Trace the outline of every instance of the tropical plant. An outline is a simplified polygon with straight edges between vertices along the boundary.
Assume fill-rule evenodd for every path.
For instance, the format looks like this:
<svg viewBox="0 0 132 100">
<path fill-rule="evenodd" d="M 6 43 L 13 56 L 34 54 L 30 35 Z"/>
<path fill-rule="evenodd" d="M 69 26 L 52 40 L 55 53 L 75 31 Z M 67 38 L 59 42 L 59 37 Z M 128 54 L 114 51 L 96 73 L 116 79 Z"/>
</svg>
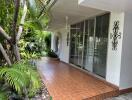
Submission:
<svg viewBox="0 0 132 100">
<path fill-rule="evenodd" d="M 2 85 L 7 84 L 8 84 L 9 88 L 10 86 L 10 91 L 13 91 L 11 90 L 12 88 L 14 92 L 15 90 L 17 95 L 18 93 L 20 97 L 21 95 L 22 99 L 23 97 L 28 98 L 35 95 L 36 92 L 40 89 L 41 85 L 40 77 L 39 76 L 36 70 L 28 63 L 24 61 L 21 61 L 21 62 L 14 64 L 9 68 L 10 67 L 4 67 L 0 69 L 0 76 L 1 80 L 4 80 L 4 84 Z M 6 96 L 4 96 L 5 92 L 0 92 L 0 96 L 4 97 Z M 10 96 L 8 93 L 6 94 Z M 9 91 L 8 89 L 7 91 Z"/>
<path fill-rule="evenodd" d="M 47 26 L 50 21 L 50 10 L 56 1 L 57 0 L 1 0 L 0 7 L 0 57 L 0 61 L 1 65 L 0 72 L 0 88 L 1 86 L 0 93 L 0 99 L 5 100 L 11 98 L 22 100 L 19 98 L 24 98 L 22 99 L 28 98 L 34 95 L 41 86 L 40 78 L 36 70 L 26 62 L 22 61 L 21 57 L 20 52 L 23 51 L 24 58 L 30 59 L 37 56 L 36 52 L 27 52 L 25 49 L 25 45 L 21 45 L 21 42 L 19 45 L 20 38 L 26 34 L 24 33 L 29 33 L 34 34 L 35 30 L 39 30 L 43 31 Z M 23 39 L 25 44 L 27 43 L 28 44 L 25 38 L 21 38 Z M 34 41 L 32 40 L 33 41 L 28 41 L 30 42 Z"/>
<path fill-rule="evenodd" d="M 11 66 L 15 61 L 19 61 L 21 60 L 21 56 L 20 55 L 18 43 L 21 37 L 21 35 L 25 29 L 23 29 L 24 23 L 27 27 L 26 30 L 29 30 L 30 28 L 42 30 L 46 28 L 50 20 L 49 15 L 50 15 L 49 12 L 51 8 L 54 4 L 57 1 L 55 0 L 2 0 L 0 4 L 0 34 L 2 38 L 0 38 L 0 50 L 7 63 L 7 64 Z M 8 48 L 7 46 L 8 44 Z"/>
<path fill-rule="evenodd" d="M 49 49 L 48 49 L 42 52 L 43 57 L 44 56 L 47 57 L 58 58 L 58 56 L 53 50 Z"/>
<path fill-rule="evenodd" d="M 2 91 L 0 91 L 0 100 L 8 100 L 8 97 L 6 93 Z"/>
<path fill-rule="evenodd" d="M 47 31 L 34 30 L 30 30 L 30 32 L 25 32 L 27 33 L 23 34 L 22 38 L 19 42 L 20 50 L 20 52 L 22 59 L 39 58 L 42 54 L 42 52 L 46 50 L 46 51 L 50 49 L 51 45 L 51 33 Z"/>
<path fill-rule="evenodd" d="M 51 32 L 46 31 L 42 31 L 36 30 L 35 33 L 36 37 L 35 35 L 35 39 L 38 40 L 36 42 L 39 46 L 41 49 L 39 50 L 43 50 L 41 51 L 48 49 L 50 49 L 51 45 Z"/>
<path fill-rule="evenodd" d="M 45 36 L 44 40 L 45 42 L 45 46 L 46 48 L 51 49 L 51 33 L 47 33 Z"/>
</svg>

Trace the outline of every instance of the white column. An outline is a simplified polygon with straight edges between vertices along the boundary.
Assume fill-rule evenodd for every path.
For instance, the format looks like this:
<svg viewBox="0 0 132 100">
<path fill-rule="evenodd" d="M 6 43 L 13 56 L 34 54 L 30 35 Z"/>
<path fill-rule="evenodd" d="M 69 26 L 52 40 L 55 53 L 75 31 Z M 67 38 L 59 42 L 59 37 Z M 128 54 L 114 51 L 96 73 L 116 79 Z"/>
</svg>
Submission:
<svg viewBox="0 0 132 100">
<path fill-rule="evenodd" d="M 120 78 L 120 89 L 131 88 L 132 86 L 132 13 L 125 12 L 124 25 L 124 33 L 123 42 L 122 55 L 121 66 L 121 70 L 120 75 L 121 73 Z"/>
<path fill-rule="evenodd" d="M 106 79 L 107 81 L 116 85 L 119 86 L 120 80 L 121 63 L 121 59 L 122 45 L 123 36 L 124 22 L 124 13 L 116 13 L 112 12 L 110 16 L 110 20 L 109 33 L 108 47 L 107 58 L 107 64 Z M 116 38 L 118 39 L 117 50 L 112 50 L 112 43 L 113 39 L 110 38 L 110 35 L 113 34 L 113 30 L 114 24 L 115 21 L 119 21 L 119 31 L 121 34 L 121 38 L 119 39 L 120 38 Z"/>
</svg>

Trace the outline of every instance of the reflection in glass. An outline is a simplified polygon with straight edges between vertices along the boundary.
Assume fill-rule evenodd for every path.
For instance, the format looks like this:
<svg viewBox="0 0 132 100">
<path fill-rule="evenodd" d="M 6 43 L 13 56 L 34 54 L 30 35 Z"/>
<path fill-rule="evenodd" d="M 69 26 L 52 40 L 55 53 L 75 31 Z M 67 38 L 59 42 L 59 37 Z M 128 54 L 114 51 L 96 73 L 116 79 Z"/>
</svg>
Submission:
<svg viewBox="0 0 132 100">
<path fill-rule="evenodd" d="M 109 14 L 104 14 L 106 15 L 96 17 L 96 27 L 95 38 L 94 53 L 94 61 L 93 68 L 93 72 L 105 78 L 106 74 L 106 66 L 107 50 L 108 35 L 109 21 Z"/>
<path fill-rule="evenodd" d="M 92 72 L 93 68 L 93 62 L 94 48 L 94 21 L 95 23 L 94 19 L 90 19 L 86 21 L 85 22 L 85 36 L 84 49 L 83 64 L 83 68 Z"/>
<path fill-rule="evenodd" d="M 104 15 L 89 19 L 73 25 L 71 25 L 71 32 L 70 50 L 70 63 L 71 63 L 86 70 L 90 71 L 101 76 L 105 78 L 106 74 L 106 67 L 107 49 L 108 36 L 109 18 L 109 14 L 104 14 Z"/>
<path fill-rule="evenodd" d="M 70 61 L 71 63 L 79 66 L 80 68 L 82 65 L 82 61 L 83 47 L 83 36 L 84 26 L 84 22 L 80 22 L 82 23 L 78 23 L 74 25 L 71 25 L 71 44 L 70 57 Z"/>
</svg>

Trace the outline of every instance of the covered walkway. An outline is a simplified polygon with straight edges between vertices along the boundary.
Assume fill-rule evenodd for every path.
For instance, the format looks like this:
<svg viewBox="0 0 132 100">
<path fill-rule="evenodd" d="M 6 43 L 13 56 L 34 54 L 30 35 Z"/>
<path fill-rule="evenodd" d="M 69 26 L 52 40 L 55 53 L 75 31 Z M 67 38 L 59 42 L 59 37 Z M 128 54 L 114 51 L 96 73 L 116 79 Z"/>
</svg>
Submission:
<svg viewBox="0 0 132 100">
<path fill-rule="evenodd" d="M 72 66 L 59 61 L 48 61 L 44 59 L 43 60 L 38 62 L 38 67 L 41 74 L 43 78 L 43 80 L 47 87 L 49 92 L 53 99 L 54 100 L 102 100 L 105 98 L 114 96 L 118 95 L 118 88 L 114 87 L 114 86 L 107 83 L 91 75 L 77 69 Z"/>
</svg>

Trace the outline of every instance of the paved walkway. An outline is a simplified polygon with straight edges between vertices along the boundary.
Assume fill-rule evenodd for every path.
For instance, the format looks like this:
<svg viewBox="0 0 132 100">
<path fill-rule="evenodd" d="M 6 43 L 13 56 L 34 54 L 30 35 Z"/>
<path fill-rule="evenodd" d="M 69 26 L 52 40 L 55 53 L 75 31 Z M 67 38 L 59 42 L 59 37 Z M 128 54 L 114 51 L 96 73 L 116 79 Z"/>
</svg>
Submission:
<svg viewBox="0 0 132 100">
<path fill-rule="evenodd" d="M 38 62 L 38 67 L 40 71 L 40 72 L 43 76 L 43 80 L 46 85 L 48 90 L 50 94 L 53 98 L 53 100 L 82 100 L 84 99 L 89 100 L 94 100 L 89 98 L 93 97 L 100 98 L 105 98 L 105 97 L 114 95 L 116 95 L 111 93 L 115 93 L 115 92 L 117 89 L 94 77 L 73 67 L 69 65 L 59 61 L 49 61 L 43 60 Z M 101 99 L 93 99 L 96 100 L 103 100 Z"/>
</svg>

